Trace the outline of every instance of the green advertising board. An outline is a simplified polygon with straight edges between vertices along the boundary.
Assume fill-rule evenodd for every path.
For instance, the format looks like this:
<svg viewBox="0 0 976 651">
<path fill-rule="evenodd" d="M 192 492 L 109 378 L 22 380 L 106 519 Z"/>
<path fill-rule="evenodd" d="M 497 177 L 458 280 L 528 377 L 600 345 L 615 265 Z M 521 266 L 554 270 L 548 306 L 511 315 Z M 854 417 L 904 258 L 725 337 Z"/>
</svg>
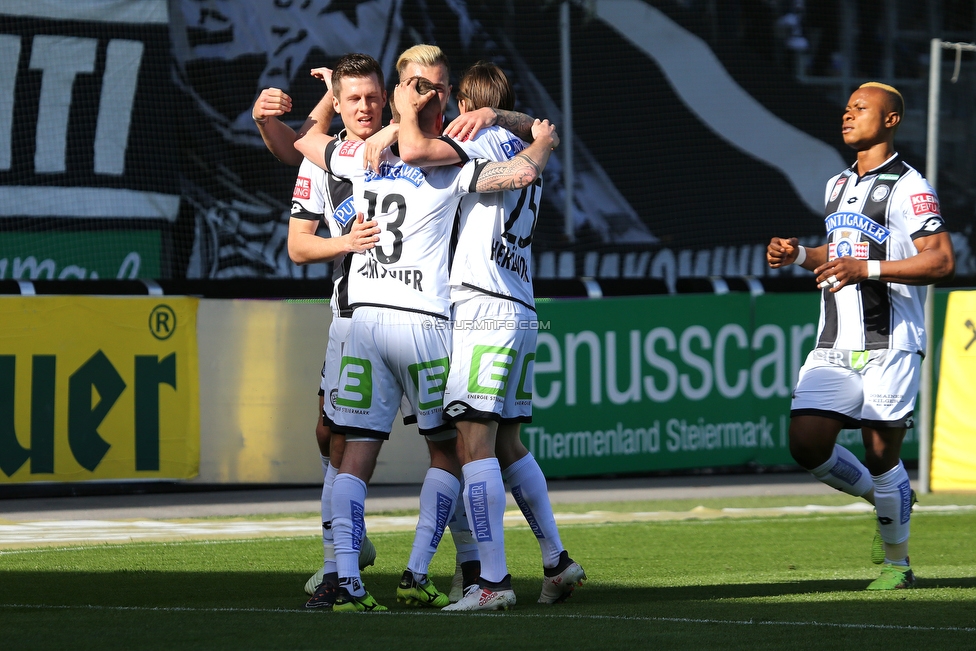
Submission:
<svg viewBox="0 0 976 651">
<path fill-rule="evenodd" d="M 533 422 L 522 426 L 522 439 L 549 477 L 635 473 L 660 470 L 754 465 L 767 466 L 795 464 L 787 448 L 791 391 L 805 356 L 814 345 L 819 314 L 817 293 L 749 295 L 745 292 L 720 295 L 691 294 L 619 298 L 539 301 L 539 328 L 533 392 Z M 863 456 L 860 430 L 842 430 L 839 442 Z M 902 458 L 915 459 L 918 453 L 914 430 L 909 430 Z M 944 315 L 946 294 L 936 294 L 937 315 Z M 941 320 L 936 321 L 937 344 L 941 337 Z"/>
<path fill-rule="evenodd" d="M 39 233 L 0 232 L 0 279 L 28 280 L 49 279 L 113 279 L 158 278 L 160 274 L 160 232 L 155 230 L 125 231 L 102 231 Z"/>
</svg>

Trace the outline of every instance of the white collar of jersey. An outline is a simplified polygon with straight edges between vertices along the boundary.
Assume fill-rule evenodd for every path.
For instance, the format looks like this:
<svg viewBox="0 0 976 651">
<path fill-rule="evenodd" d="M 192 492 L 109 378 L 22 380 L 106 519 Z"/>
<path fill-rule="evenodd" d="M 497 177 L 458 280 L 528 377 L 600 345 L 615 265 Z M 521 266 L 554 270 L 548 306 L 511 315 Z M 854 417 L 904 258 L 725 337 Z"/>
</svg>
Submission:
<svg viewBox="0 0 976 651">
<path fill-rule="evenodd" d="M 899 153 L 895 152 L 881 164 L 865 173 L 865 177 L 878 173 L 884 168 L 891 164 L 893 161 L 899 157 Z M 849 169 L 853 174 L 857 175 L 857 162 L 855 161 Z"/>
</svg>

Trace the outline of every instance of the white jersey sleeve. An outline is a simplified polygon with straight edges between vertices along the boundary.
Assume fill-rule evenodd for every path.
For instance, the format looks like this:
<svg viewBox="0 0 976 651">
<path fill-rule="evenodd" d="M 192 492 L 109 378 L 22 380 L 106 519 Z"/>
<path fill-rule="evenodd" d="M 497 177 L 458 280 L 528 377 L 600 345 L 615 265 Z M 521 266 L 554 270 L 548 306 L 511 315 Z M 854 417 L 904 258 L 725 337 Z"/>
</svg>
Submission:
<svg viewBox="0 0 976 651">
<path fill-rule="evenodd" d="M 326 172 L 307 159 L 303 159 L 296 179 L 292 197 L 291 216 L 297 218 L 309 220 L 317 220 L 322 219 L 325 211 L 324 186 Z"/>
<path fill-rule="evenodd" d="M 938 198 L 936 193 L 926 179 L 917 173 L 905 176 L 901 181 L 904 186 L 898 194 L 900 200 L 898 204 L 892 207 L 893 216 L 900 214 L 901 218 L 905 220 L 906 230 L 912 239 L 929 235 L 946 230 L 944 221 L 942 217 Z"/>
<path fill-rule="evenodd" d="M 474 139 L 464 141 L 456 141 L 459 147 L 471 158 L 483 158 L 495 162 L 503 162 L 511 159 L 527 147 L 527 143 L 517 136 L 501 127 L 495 126 L 480 130 Z"/>
</svg>

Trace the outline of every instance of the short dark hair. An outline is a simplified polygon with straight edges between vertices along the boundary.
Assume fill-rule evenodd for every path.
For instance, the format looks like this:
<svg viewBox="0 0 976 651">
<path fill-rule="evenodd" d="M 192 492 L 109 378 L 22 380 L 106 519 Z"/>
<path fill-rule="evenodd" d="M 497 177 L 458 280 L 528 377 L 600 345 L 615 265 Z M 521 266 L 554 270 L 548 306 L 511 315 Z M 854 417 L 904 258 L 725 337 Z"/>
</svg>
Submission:
<svg viewBox="0 0 976 651">
<path fill-rule="evenodd" d="M 336 63 L 332 73 L 332 84 L 334 97 L 338 97 L 341 92 L 341 83 L 343 78 L 366 78 L 375 75 L 381 89 L 386 87 L 382 68 L 378 61 L 368 54 L 353 53 L 342 56 Z"/>
<path fill-rule="evenodd" d="M 440 114 L 440 104 L 435 95 L 427 102 L 421 110 L 418 119 L 421 127 L 425 126 L 427 122 Z M 437 87 L 429 80 L 423 77 L 415 77 L 417 81 L 415 88 L 418 94 L 423 95 L 433 91 L 436 93 Z M 394 123 L 400 123 L 400 118 L 399 111 L 397 110 L 395 101 L 390 103 Z"/>
</svg>

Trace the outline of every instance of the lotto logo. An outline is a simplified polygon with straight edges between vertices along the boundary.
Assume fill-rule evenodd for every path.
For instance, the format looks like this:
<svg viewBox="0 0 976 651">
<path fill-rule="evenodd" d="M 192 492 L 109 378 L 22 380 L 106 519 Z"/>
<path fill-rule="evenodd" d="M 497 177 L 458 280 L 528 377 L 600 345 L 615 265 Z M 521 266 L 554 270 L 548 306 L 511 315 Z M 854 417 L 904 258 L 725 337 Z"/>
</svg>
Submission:
<svg viewBox="0 0 976 651">
<path fill-rule="evenodd" d="M 459 403 L 455 403 L 450 406 L 444 410 L 444 414 L 448 416 L 449 418 L 454 419 L 463 414 L 467 411 L 467 406 L 463 404 Z"/>
<path fill-rule="evenodd" d="M 345 141 L 338 147 L 338 155 L 346 157 L 351 157 L 355 156 L 358 149 L 363 143 L 359 141 Z"/>
<path fill-rule="evenodd" d="M 919 194 L 911 195 L 911 201 L 914 213 L 916 216 L 930 213 L 941 214 L 937 196 L 927 193 L 921 193 Z"/>
<path fill-rule="evenodd" d="M 306 177 L 298 176 L 294 187 L 293 198 L 300 199 L 310 199 L 311 193 L 311 179 Z"/>
</svg>

